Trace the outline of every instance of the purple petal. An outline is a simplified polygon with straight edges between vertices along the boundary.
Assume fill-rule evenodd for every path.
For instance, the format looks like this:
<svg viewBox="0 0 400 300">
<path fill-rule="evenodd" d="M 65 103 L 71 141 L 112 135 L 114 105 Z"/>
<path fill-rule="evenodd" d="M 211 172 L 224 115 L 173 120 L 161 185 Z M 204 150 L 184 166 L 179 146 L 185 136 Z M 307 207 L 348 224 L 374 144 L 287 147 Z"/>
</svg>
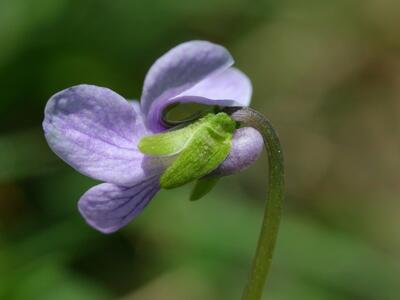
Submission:
<svg viewBox="0 0 400 300">
<path fill-rule="evenodd" d="M 223 176 L 232 174 L 240 171 L 248 167 L 256 161 L 259 157 L 262 152 L 263 148 L 263 139 L 260 133 L 256 129 L 249 127 L 238 128 L 235 133 L 233 137 L 232 143 L 232 147 L 230 153 L 223 163 L 215 170 L 212 174 Z"/>
<path fill-rule="evenodd" d="M 141 182 L 132 187 L 123 187 L 108 183 L 104 183 L 93 187 L 84 194 L 79 201 L 78 206 L 80 212 L 89 225 L 103 233 L 111 233 L 116 231 L 127 224 L 143 210 L 158 191 L 159 189 L 159 178 L 157 176 Z"/>
<path fill-rule="evenodd" d="M 233 60 L 230 54 L 224 47 L 205 41 L 190 41 L 176 46 L 161 57 L 153 64 L 146 76 L 141 101 L 142 111 L 147 114 L 153 104 L 157 101 L 162 101 L 174 97 L 193 86 L 207 77 L 215 73 L 226 69 L 233 64 Z"/>
<path fill-rule="evenodd" d="M 48 144 L 57 155 L 81 173 L 99 180 L 126 186 L 131 186 L 147 177 L 160 172 L 161 165 L 155 160 L 144 159 L 144 155 L 139 152 L 136 145 L 141 137 L 149 133 L 146 128 L 138 104 L 132 104 L 111 90 L 100 87 L 88 85 L 79 85 L 59 92 L 50 99 L 46 106 L 43 126 Z"/>
<path fill-rule="evenodd" d="M 250 103 L 252 92 L 252 86 L 248 77 L 238 69 L 232 67 L 208 77 L 196 85 L 180 94 L 174 99 L 189 96 L 197 96 L 214 100 L 214 105 L 219 105 L 218 101 L 225 100 L 230 100 L 234 101 L 233 105 L 240 106 L 248 106 Z"/>
<path fill-rule="evenodd" d="M 248 106 L 251 100 L 252 88 L 251 83 L 247 76 L 235 68 L 231 68 L 217 73 L 208 77 L 189 89 L 183 92 L 176 97 L 155 102 L 151 109 L 147 115 L 147 124 L 153 131 L 158 132 L 164 130 L 165 128 L 162 121 L 162 113 L 167 106 L 176 103 L 184 103 L 191 102 L 209 105 L 230 106 Z"/>
</svg>

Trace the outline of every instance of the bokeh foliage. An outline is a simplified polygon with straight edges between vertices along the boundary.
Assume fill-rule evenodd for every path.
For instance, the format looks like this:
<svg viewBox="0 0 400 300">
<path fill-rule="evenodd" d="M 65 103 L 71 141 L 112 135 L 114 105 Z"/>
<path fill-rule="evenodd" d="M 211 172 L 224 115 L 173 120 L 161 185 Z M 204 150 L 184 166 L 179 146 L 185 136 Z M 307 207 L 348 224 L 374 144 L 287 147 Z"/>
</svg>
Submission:
<svg viewBox="0 0 400 300">
<path fill-rule="evenodd" d="M 185 40 L 206 39 L 225 45 L 237 60 L 237 66 L 251 77 L 254 87 L 253 106 L 267 115 L 276 126 L 284 146 L 287 171 L 287 194 L 281 234 L 265 299 L 278 300 L 324 299 L 397 300 L 400 294 L 400 201 L 400 158 L 400 2 L 392 0 L 285 1 L 214 0 L 192 1 L 173 0 L 139 1 L 117 0 L 0 0 L 0 205 L 0 299 L 10 300 L 35 299 L 113 299 L 134 300 L 239 299 L 258 235 L 267 177 L 265 156 L 250 169 L 234 177 L 224 179 L 213 192 L 199 202 L 188 202 L 190 186 L 160 193 L 140 217 L 125 229 L 113 235 L 101 235 L 87 226 L 77 212 L 76 203 L 82 193 L 96 182 L 78 174 L 58 159 L 47 147 L 41 128 L 44 106 L 48 98 L 57 91 L 78 83 L 88 83 L 109 87 L 130 99 L 139 98 L 145 73 L 155 59 L 171 47 Z"/>
</svg>

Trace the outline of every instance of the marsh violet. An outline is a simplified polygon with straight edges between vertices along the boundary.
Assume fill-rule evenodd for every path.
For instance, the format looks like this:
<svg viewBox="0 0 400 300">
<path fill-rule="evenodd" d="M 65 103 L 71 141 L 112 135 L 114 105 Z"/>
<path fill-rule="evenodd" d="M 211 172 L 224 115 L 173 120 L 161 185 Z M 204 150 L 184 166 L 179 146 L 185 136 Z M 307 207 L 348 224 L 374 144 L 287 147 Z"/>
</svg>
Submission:
<svg viewBox="0 0 400 300">
<path fill-rule="evenodd" d="M 171 188 L 197 179 L 229 175 L 244 169 L 253 163 L 259 156 L 263 148 L 263 138 L 256 129 L 249 127 L 236 128 L 235 123 L 224 113 L 206 115 L 179 129 L 172 128 L 163 120 L 164 113 L 167 109 L 181 103 L 196 103 L 221 108 L 234 106 L 245 107 L 250 104 L 252 89 L 250 81 L 241 71 L 232 67 L 233 59 L 224 47 L 205 41 L 189 41 L 175 47 L 159 58 L 151 67 L 146 76 L 140 101 L 129 101 L 108 88 L 84 84 L 70 87 L 52 96 L 46 105 L 43 127 L 48 144 L 57 155 L 79 172 L 94 179 L 104 182 L 89 189 L 78 202 L 79 211 L 90 226 L 104 233 L 114 232 L 127 224 L 142 211 L 161 188 Z M 188 158 L 198 158 L 196 164 L 199 168 L 188 167 Z M 176 135 L 177 144 L 172 143 L 168 144 L 168 135 Z M 198 170 L 182 175 L 183 167 Z M 201 156 L 199 149 L 206 151 L 207 156 Z M 215 158 L 212 162 L 208 161 L 209 156 Z M 191 126 L 197 130 L 185 130 Z M 217 136 L 214 132 L 221 133 L 221 137 Z M 194 141 L 199 144 L 193 146 Z"/>
</svg>

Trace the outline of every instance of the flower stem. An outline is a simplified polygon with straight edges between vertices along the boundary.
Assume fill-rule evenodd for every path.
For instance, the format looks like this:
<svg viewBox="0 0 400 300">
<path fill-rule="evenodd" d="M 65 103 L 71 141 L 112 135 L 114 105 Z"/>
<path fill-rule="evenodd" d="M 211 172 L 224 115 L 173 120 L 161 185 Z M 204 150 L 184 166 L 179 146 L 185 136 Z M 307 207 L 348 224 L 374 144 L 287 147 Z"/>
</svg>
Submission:
<svg viewBox="0 0 400 300">
<path fill-rule="evenodd" d="M 271 264 L 280 222 L 284 192 L 284 172 L 282 151 L 278 136 L 269 121 L 260 113 L 248 107 L 231 107 L 224 110 L 231 115 L 232 119 L 244 126 L 256 128 L 262 134 L 269 161 L 269 171 L 268 194 L 261 231 L 252 267 L 248 281 L 243 293 L 242 300 L 260 300 Z"/>
</svg>

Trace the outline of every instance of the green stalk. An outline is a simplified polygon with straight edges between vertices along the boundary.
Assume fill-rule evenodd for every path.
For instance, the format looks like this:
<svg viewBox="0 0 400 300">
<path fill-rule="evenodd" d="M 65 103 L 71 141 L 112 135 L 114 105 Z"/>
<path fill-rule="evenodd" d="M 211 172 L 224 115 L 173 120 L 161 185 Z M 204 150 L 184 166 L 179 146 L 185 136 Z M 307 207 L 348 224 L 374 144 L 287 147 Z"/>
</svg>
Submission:
<svg viewBox="0 0 400 300">
<path fill-rule="evenodd" d="M 256 251 L 249 277 L 243 293 L 242 300 L 260 300 L 271 265 L 274 250 L 277 238 L 281 215 L 284 192 L 284 172 L 282 151 L 278 136 L 269 121 L 260 113 L 250 108 L 245 107 L 233 108 L 225 108 L 226 112 L 231 114 L 232 119 L 240 123 L 242 126 L 255 128 L 262 134 L 269 161 L 269 169 L 268 192 L 263 221 Z"/>
</svg>

